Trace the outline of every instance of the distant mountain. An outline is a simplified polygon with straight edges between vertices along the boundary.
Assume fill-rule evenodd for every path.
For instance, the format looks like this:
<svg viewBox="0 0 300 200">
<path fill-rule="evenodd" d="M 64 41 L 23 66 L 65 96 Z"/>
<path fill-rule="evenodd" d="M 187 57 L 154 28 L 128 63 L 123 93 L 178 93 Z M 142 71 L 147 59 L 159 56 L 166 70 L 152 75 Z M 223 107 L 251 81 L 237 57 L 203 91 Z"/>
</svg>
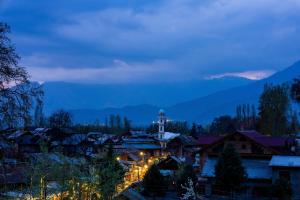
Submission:
<svg viewBox="0 0 300 200">
<path fill-rule="evenodd" d="M 74 119 L 75 123 L 80 123 L 84 124 L 93 123 L 97 121 L 98 120 L 103 123 L 105 118 L 112 114 L 118 114 L 123 117 L 125 116 L 129 119 L 136 125 L 143 125 L 151 123 L 154 120 L 156 120 L 157 113 L 160 108 L 155 106 L 147 105 L 139 105 L 137 106 L 128 106 L 121 108 L 109 108 L 98 110 L 92 109 L 88 109 L 70 110 Z"/>
<path fill-rule="evenodd" d="M 268 78 L 252 83 L 248 85 L 234 88 L 215 93 L 211 95 L 182 103 L 173 106 L 166 109 L 169 115 L 173 118 L 179 120 L 184 120 L 200 122 L 204 123 L 212 120 L 214 117 L 222 115 L 227 114 L 231 115 L 235 113 L 236 106 L 240 104 L 248 103 L 257 105 L 258 103 L 259 97 L 263 91 L 263 88 L 266 83 L 273 84 L 278 84 L 291 81 L 296 77 L 300 76 L 300 61 L 299 61 L 284 70 L 279 72 Z"/>
<path fill-rule="evenodd" d="M 208 80 L 197 80 L 181 82 L 142 84 L 110 84 L 105 85 L 95 84 L 80 84 L 60 82 L 48 82 L 44 83 L 45 99 L 45 111 L 47 115 L 57 109 L 62 108 L 72 110 L 84 109 L 97 110 L 112 107 L 119 107 L 137 105 L 143 104 L 156 105 L 160 107 L 165 107 L 173 105 L 177 103 L 190 100 L 208 95 L 218 91 L 238 86 L 245 85 L 252 82 L 250 79 L 227 77 L 227 78 Z"/>
<path fill-rule="evenodd" d="M 257 105 L 259 97 L 263 90 L 264 85 L 267 83 L 279 84 L 285 82 L 291 81 L 300 75 L 300 61 L 284 70 L 279 72 L 268 78 L 245 85 L 221 91 L 202 97 L 176 104 L 173 106 L 165 107 L 166 113 L 171 119 L 178 120 L 185 120 L 191 122 L 207 123 L 217 116 L 227 114 L 231 115 L 235 113 L 235 109 L 237 105 L 245 103 L 255 104 Z M 74 118 L 77 122 L 93 122 L 96 118 L 101 119 L 110 114 L 115 114 L 119 113 L 123 116 L 127 116 L 136 124 L 147 124 L 156 119 L 156 117 L 159 107 L 147 105 L 142 105 L 138 106 L 129 106 L 122 108 L 113 108 L 98 110 L 72 110 Z M 178 92 L 177 96 L 185 95 L 184 93 Z M 198 87 L 196 91 L 201 90 L 205 88 Z M 132 98 L 135 98 L 139 94 L 135 94 Z M 171 97 L 165 95 L 166 98 Z"/>
</svg>

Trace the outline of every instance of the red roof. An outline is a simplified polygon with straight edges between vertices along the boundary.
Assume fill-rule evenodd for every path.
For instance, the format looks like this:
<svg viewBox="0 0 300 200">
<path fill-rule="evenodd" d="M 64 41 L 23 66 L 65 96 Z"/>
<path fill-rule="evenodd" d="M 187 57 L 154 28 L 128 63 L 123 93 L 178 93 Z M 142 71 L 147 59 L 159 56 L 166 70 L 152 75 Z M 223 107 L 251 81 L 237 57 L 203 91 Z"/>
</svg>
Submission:
<svg viewBox="0 0 300 200">
<path fill-rule="evenodd" d="M 198 139 L 197 140 L 199 145 L 209 145 L 223 138 L 223 136 L 215 136 L 210 135 L 206 136 L 202 136 L 198 137 Z"/>
<path fill-rule="evenodd" d="M 269 136 L 263 135 L 255 131 L 238 131 L 238 132 L 247 137 L 255 141 L 256 142 L 268 147 L 283 147 L 287 145 L 291 145 L 293 143 L 293 139 L 290 138 L 286 136 L 286 137 L 283 136 L 279 137 Z"/>
</svg>

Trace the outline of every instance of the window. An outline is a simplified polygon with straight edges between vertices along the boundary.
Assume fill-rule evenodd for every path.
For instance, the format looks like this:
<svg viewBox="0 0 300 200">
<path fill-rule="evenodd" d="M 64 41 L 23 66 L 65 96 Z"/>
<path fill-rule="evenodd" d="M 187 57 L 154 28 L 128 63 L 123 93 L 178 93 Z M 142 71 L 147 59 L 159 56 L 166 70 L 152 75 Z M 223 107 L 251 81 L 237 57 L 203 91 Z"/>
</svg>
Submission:
<svg viewBox="0 0 300 200">
<path fill-rule="evenodd" d="M 288 171 L 279 171 L 279 178 L 287 181 L 290 181 L 290 172 Z"/>
<path fill-rule="evenodd" d="M 248 147 L 244 144 L 242 144 L 241 148 L 244 150 Z"/>
</svg>

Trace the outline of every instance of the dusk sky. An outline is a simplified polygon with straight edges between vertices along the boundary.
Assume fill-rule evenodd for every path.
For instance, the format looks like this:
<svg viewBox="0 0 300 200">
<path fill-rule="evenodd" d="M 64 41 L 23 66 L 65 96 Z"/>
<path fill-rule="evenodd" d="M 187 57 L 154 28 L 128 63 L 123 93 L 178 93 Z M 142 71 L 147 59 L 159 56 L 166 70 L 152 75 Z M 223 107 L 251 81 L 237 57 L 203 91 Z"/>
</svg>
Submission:
<svg viewBox="0 0 300 200">
<path fill-rule="evenodd" d="M 62 81 L 92 83 L 132 83 L 167 81 L 179 81 L 208 78 L 217 78 L 225 76 L 239 76 L 254 79 L 260 79 L 288 66 L 300 59 L 300 0 L 135 0 L 53 0 L 49 1 L 37 0 L 0 0 L 0 19 L 10 25 L 12 30 L 12 38 L 22 59 L 21 64 L 27 68 L 34 81 Z"/>
</svg>

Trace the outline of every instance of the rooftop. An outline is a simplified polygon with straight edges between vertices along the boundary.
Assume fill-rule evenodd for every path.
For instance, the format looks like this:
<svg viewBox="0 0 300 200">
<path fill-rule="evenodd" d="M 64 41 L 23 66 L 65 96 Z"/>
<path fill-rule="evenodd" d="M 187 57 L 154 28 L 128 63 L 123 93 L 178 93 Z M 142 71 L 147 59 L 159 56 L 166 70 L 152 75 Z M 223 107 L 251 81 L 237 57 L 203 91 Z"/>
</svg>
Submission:
<svg viewBox="0 0 300 200">
<path fill-rule="evenodd" d="M 248 178 L 251 179 L 270 179 L 272 176 L 272 172 L 270 167 L 269 166 L 269 160 L 249 159 L 243 159 L 242 162 L 248 175 Z M 218 158 L 213 158 L 209 157 L 205 163 L 202 171 L 201 176 L 208 177 L 213 177 L 215 176 L 214 172 L 216 163 Z"/>
<path fill-rule="evenodd" d="M 238 132 L 255 141 L 257 141 L 256 142 L 268 147 L 282 147 L 287 146 L 285 145 L 293 142 L 291 138 L 287 137 L 276 137 L 263 135 L 253 130 L 249 131 L 238 131 Z"/>
<path fill-rule="evenodd" d="M 273 156 L 269 164 L 269 166 L 274 167 L 300 167 L 300 156 L 287 156 L 279 155 L 277 156 Z"/>
</svg>

